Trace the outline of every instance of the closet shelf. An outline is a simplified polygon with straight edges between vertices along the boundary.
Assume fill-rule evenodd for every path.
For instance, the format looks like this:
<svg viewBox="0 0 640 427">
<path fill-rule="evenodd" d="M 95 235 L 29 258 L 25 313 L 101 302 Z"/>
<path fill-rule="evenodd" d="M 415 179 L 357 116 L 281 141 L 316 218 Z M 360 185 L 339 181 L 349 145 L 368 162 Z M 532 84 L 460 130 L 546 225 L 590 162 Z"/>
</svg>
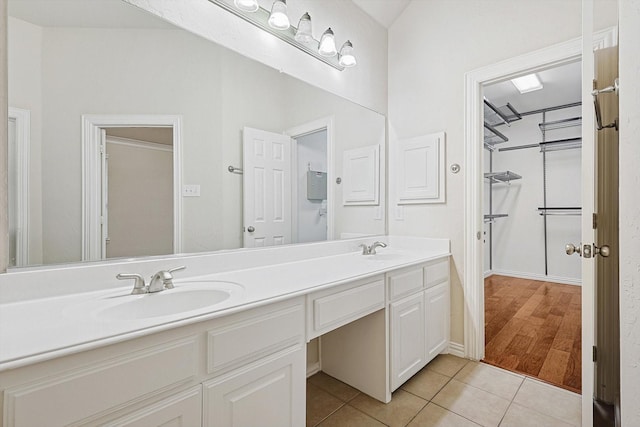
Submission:
<svg viewBox="0 0 640 427">
<path fill-rule="evenodd" d="M 492 146 L 499 143 L 503 143 L 508 141 L 507 137 L 497 130 L 491 125 L 485 122 L 484 125 L 484 140 L 485 146 L 488 145 Z"/>
<path fill-rule="evenodd" d="M 514 180 L 522 179 L 522 176 L 510 171 L 504 171 L 502 172 L 492 172 L 484 174 L 484 178 L 488 179 L 492 183 L 509 183 Z"/>
<path fill-rule="evenodd" d="M 484 122 L 492 126 L 506 124 L 508 127 L 510 123 L 521 119 L 522 117 L 518 111 L 509 103 L 501 107 L 497 107 L 486 98 L 484 98 Z"/>
<path fill-rule="evenodd" d="M 555 121 L 545 122 L 539 123 L 539 127 L 542 132 L 571 127 L 581 126 L 582 122 L 582 117 L 575 117 Z"/>
<path fill-rule="evenodd" d="M 539 215 L 544 216 L 553 216 L 557 215 L 570 216 L 581 216 L 581 207 L 541 207 L 537 208 Z"/>
<path fill-rule="evenodd" d="M 484 217 L 484 222 L 486 223 L 490 222 L 494 222 L 495 219 L 499 218 L 503 218 L 508 217 L 508 214 L 485 214 Z"/>
</svg>

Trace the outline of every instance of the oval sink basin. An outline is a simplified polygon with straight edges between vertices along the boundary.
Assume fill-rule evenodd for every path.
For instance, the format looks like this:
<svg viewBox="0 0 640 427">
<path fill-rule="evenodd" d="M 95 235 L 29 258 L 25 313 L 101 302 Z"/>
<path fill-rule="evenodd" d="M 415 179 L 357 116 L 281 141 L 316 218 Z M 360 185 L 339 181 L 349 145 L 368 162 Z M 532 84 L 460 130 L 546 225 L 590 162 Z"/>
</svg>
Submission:
<svg viewBox="0 0 640 427">
<path fill-rule="evenodd" d="M 118 303 L 100 310 L 96 313 L 96 317 L 113 319 L 126 320 L 142 319 L 169 315 L 188 312 L 212 306 L 229 299 L 232 293 L 227 290 L 221 289 L 194 289 L 192 290 L 177 290 L 177 292 L 172 292 L 175 290 L 168 290 L 156 293 L 131 296 L 132 299 Z"/>
<path fill-rule="evenodd" d="M 204 279 L 206 280 L 182 280 L 174 282 L 175 288 L 155 293 L 150 293 L 138 295 L 130 295 L 130 289 L 113 291 L 96 298 L 90 298 L 67 307 L 63 311 L 64 315 L 77 319 L 91 318 L 98 321 L 115 322 L 119 321 L 128 322 L 138 320 L 142 321 L 152 319 L 159 320 L 163 317 L 181 315 L 189 317 L 213 311 L 221 307 L 230 305 L 239 300 L 244 294 L 245 288 L 238 283 Z"/>
</svg>

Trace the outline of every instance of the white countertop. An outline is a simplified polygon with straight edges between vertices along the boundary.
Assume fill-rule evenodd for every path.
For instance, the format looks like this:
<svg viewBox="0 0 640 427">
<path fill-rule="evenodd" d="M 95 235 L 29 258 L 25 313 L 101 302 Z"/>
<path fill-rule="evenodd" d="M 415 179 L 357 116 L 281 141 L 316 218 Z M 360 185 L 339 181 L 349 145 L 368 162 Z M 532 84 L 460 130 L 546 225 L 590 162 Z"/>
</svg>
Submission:
<svg viewBox="0 0 640 427">
<path fill-rule="evenodd" d="M 377 275 L 400 268 L 447 256 L 449 252 L 441 247 L 429 248 L 427 244 L 424 248 L 378 249 L 379 255 L 365 256 L 358 252 L 352 252 L 232 271 L 181 278 L 174 281 L 176 289 L 163 291 L 163 298 L 188 289 L 198 289 L 208 286 L 204 281 L 234 282 L 232 297 L 217 304 L 182 313 L 139 319 L 107 319 L 97 314 L 103 308 L 115 305 L 122 301 L 138 298 L 154 298 L 154 294 L 135 296 L 130 295 L 132 284 L 115 288 L 0 304 L 0 372 L 22 366 L 193 323 L 211 319 L 254 307 L 305 294 L 355 280 Z"/>
</svg>

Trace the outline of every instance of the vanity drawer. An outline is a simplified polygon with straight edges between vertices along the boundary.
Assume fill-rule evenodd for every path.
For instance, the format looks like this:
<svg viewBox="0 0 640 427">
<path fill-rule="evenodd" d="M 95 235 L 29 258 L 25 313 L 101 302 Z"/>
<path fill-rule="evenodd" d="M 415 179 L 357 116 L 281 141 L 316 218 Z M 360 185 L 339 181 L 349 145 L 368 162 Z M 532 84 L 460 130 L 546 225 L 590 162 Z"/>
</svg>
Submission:
<svg viewBox="0 0 640 427">
<path fill-rule="evenodd" d="M 406 296 L 423 289 L 424 281 L 422 267 L 415 266 L 392 272 L 387 275 L 387 281 L 389 300 L 394 301 L 401 297 Z"/>
<path fill-rule="evenodd" d="M 7 427 L 34 426 L 57 426 L 68 425 L 106 411 L 121 408 L 185 383 L 194 378 L 197 373 L 198 344 L 196 336 L 128 354 L 60 374 L 45 380 L 5 390 L 5 419 Z"/>
<path fill-rule="evenodd" d="M 385 303 L 384 277 L 378 276 L 334 288 L 314 293 L 307 296 L 308 335 L 307 339 L 309 340 L 383 308 Z"/>
<path fill-rule="evenodd" d="M 214 329 L 210 329 L 207 334 L 208 351 L 207 356 L 207 369 L 209 374 L 219 374 L 250 363 L 292 345 L 304 342 L 304 310 L 303 297 L 295 300 L 256 309 L 226 317 L 220 321 Z"/>
<path fill-rule="evenodd" d="M 430 288 L 436 285 L 445 281 L 449 280 L 449 258 L 430 262 L 425 268 L 424 266 L 425 282 L 426 288 Z"/>
</svg>

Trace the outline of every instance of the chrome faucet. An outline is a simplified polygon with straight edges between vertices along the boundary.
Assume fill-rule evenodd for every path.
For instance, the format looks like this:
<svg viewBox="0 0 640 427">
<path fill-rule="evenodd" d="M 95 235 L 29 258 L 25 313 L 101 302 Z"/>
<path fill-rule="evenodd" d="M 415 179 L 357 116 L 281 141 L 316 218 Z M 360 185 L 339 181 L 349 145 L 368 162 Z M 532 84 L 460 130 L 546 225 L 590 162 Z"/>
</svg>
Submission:
<svg viewBox="0 0 640 427">
<path fill-rule="evenodd" d="M 162 270 L 154 274 L 151 278 L 149 285 L 146 285 L 143 277 L 139 274 L 121 273 L 115 277 L 120 280 L 131 279 L 135 279 L 134 287 L 131 293 L 133 295 L 159 292 L 168 289 L 174 288 L 173 281 L 173 272 L 186 269 L 186 266 L 182 266 L 167 270 Z"/>
<path fill-rule="evenodd" d="M 375 242 L 369 246 L 363 243 L 358 246 L 362 248 L 362 255 L 374 255 L 378 252 L 376 252 L 376 248 L 380 247 L 384 248 L 388 245 L 383 242 L 377 241 Z"/>
</svg>

